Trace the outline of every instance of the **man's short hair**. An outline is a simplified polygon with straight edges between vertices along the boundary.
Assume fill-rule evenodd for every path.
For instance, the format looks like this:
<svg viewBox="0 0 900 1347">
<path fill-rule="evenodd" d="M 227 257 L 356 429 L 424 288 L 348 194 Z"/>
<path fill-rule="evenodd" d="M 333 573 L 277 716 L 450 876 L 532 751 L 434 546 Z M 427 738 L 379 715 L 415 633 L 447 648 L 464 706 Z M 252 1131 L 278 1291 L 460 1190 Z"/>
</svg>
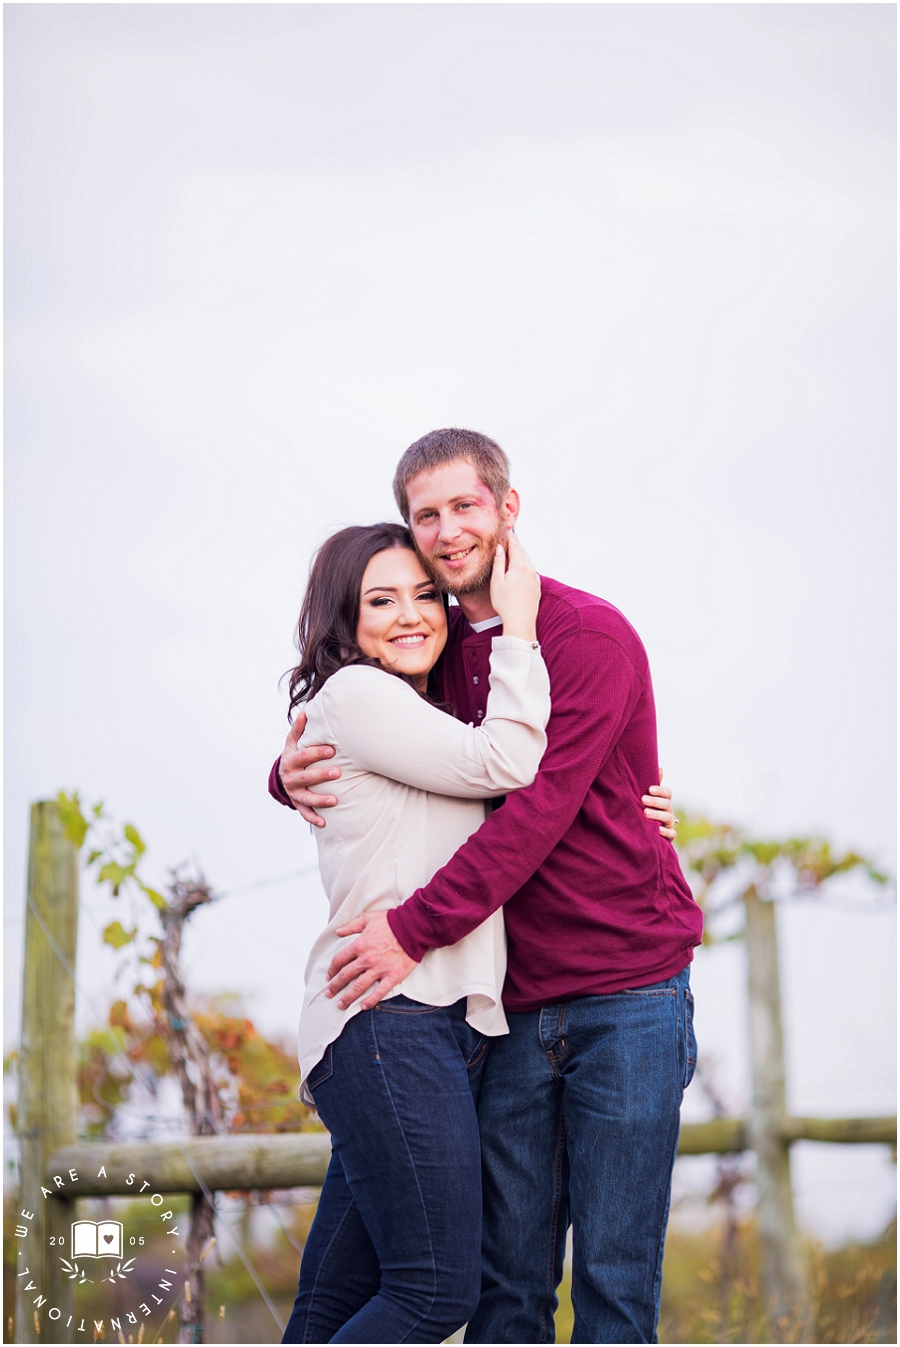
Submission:
<svg viewBox="0 0 900 1347">
<path fill-rule="evenodd" d="M 485 485 L 490 489 L 499 509 L 510 490 L 509 460 L 500 446 L 488 437 L 467 429 L 447 428 L 432 431 L 411 445 L 400 459 L 393 482 L 394 495 L 402 517 L 409 523 L 408 483 L 419 474 L 461 459 L 470 462 Z"/>
</svg>

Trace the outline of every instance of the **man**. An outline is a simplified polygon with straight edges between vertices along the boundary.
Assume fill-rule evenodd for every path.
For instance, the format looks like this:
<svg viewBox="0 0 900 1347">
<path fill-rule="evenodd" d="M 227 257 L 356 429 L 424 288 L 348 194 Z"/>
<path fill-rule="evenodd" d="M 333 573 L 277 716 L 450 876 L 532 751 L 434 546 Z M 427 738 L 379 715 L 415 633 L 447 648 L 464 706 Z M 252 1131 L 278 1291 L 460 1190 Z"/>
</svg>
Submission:
<svg viewBox="0 0 900 1347">
<path fill-rule="evenodd" d="M 469 1343 L 551 1342 L 567 1227 L 573 1224 L 573 1343 L 656 1342 L 663 1246 L 682 1095 L 696 1059 L 687 968 L 701 935 L 702 919 L 671 848 L 637 802 L 641 783 L 658 779 L 655 715 L 648 665 L 640 640 L 619 611 L 600 599 L 543 577 L 537 629 L 553 690 L 547 749 L 535 783 L 509 797 L 430 882 L 395 910 L 360 918 L 341 934 L 360 933 L 332 965 L 332 993 L 368 1009 L 404 978 L 428 948 L 454 944 L 503 903 L 510 951 L 504 1001 L 511 1033 L 492 1042 L 479 1110 L 483 1152 L 485 1212 L 482 1298 L 465 1336 Z M 439 585 L 458 598 L 444 659 L 442 695 L 464 720 L 476 723 L 486 714 L 491 639 L 499 622 L 490 604 L 489 580 L 494 551 L 518 518 L 519 497 L 509 484 L 507 457 L 495 442 L 472 431 L 443 430 L 430 433 L 403 454 L 394 482 L 396 501 L 413 534 L 422 561 Z M 298 765 L 295 726 L 281 761 L 282 776 L 299 805 L 322 805 L 321 795 L 305 795 L 301 786 L 338 773 Z M 275 765 L 269 789 L 289 803 Z"/>
</svg>

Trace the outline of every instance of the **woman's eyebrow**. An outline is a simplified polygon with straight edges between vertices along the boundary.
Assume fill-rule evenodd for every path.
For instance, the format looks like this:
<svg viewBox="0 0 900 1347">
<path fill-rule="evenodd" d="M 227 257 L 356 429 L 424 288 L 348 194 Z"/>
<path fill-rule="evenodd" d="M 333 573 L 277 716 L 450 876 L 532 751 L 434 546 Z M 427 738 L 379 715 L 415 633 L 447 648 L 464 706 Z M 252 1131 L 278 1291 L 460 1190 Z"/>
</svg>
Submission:
<svg viewBox="0 0 900 1347">
<path fill-rule="evenodd" d="M 375 592 L 397 593 L 397 588 L 392 586 L 375 586 L 363 591 L 363 596 Z M 416 583 L 415 588 L 418 589 L 427 588 L 434 588 L 434 582 L 429 580 Z"/>
</svg>

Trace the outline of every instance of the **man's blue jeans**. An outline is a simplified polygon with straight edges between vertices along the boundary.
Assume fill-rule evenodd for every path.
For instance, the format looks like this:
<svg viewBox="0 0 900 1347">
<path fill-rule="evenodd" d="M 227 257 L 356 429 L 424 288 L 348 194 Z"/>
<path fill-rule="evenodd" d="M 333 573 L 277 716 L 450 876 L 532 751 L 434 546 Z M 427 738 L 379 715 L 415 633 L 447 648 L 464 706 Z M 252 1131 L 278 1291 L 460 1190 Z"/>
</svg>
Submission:
<svg viewBox="0 0 900 1347">
<path fill-rule="evenodd" d="M 481 1300 L 465 1334 L 468 1343 L 553 1343 L 557 1287 L 561 1279 L 567 1226 L 573 1224 L 573 1343 L 656 1343 L 663 1248 L 683 1091 L 693 1074 L 696 1057 L 688 968 L 666 981 L 616 994 L 581 998 L 509 1017 L 510 1035 L 493 1041 L 485 1070 L 479 1107 L 484 1187 L 483 1279 Z"/>
<path fill-rule="evenodd" d="M 489 1041 L 467 1025 L 465 998 L 449 1008 L 424 1005 L 399 995 L 353 1017 L 310 1074 L 309 1083 L 321 1118 L 332 1134 L 333 1155 L 303 1258 L 297 1298 L 283 1340 L 287 1343 L 439 1343 L 466 1322 L 479 1300 L 482 1204 L 476 1101 Z"/>
</svg>

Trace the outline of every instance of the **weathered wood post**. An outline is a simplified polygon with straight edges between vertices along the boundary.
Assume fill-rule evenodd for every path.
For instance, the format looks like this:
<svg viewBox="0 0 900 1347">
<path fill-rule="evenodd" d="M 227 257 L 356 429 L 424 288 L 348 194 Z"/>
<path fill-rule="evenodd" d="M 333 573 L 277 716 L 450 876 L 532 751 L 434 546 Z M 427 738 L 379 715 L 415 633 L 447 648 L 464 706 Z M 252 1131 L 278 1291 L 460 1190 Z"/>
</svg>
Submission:
<svg viewBox="0 0 900 1347">
<path fill-rule="evenodd" d="M 749 983 L 752 1090 L 752 1105 L 748 1128 L 749 1140 L 757 1159 L 758 1224 L 762 1250 L 762 1285 L 772 1342 L 811 1342 L 809 1299 L 803 1256 L 794 1214 L 790 1167 L 790 1142 L 785 1138 L 786 1099 L 783 1030 L 778 963 L 775 904 L 762 898 L 754 885 L 744 893 Z"/>
<path fill-rule="evenodd" d="M 18 1240 L 20 1272 L 27 1264 L 31 1277 L 17 1279 L 16 1342 L 25 1344 L 64 1341 L 59 1335 L 71 1311 L 72 1291 L 50 1239 L 63 1237 L 62 1252 L 66 1252 L 73 1208 L 67 1201 L 42 1196 L 45 1162 L 54 1151 L 76 1141 L 77 1107 L 74 980 L 78 910 L 78 850 L 65 836 L 56 801 L 40 801 L 31 807 L 18 1108 L 21 1160 L 20 1211 L 34 1214 L 27 1222 L 28 1239 Z M 48 1310 L 55 1305 L 62 1313 L 56 1324 L 48 1318 Z M 46 1299 L 43 1308 L 34 1308 L 38 1293 Z M 30 1293 L 22 1288 L 29 1282 L 39 1289 Z"/>
</svg>

